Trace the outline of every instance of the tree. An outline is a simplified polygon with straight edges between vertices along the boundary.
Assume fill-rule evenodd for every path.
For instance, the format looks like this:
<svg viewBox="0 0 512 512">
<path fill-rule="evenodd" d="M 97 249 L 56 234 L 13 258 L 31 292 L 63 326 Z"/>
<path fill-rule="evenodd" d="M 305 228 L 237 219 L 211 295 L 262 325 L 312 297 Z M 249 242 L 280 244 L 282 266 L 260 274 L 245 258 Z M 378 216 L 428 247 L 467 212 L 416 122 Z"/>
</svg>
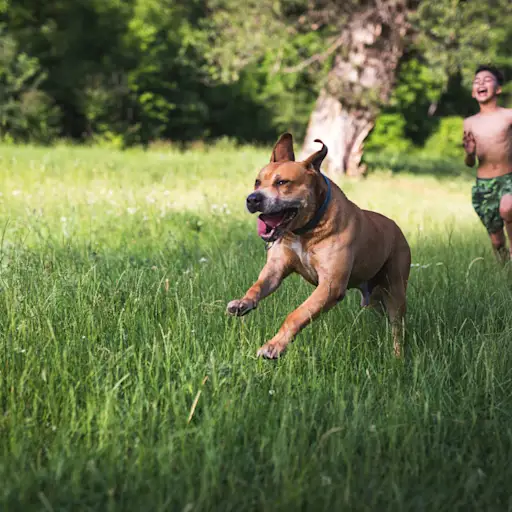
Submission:
<svg viewBox="0 0 512 512">
<path fill-rule="evenodd" d="M 351 8 L 343 27 L 338 29 L 340 33 L 335 45 L 339 47 L 311 116 L 302 150 L 303 154 L 312 152 L 315 138 L 321 138 L 329 147 L 329 154 L 327 162 L 328 169 L 334 173 L 358 174 L 362 170 L 360 166 L 364 141 L 373 127 L 381 105 L 387 103 L 395 81 L 397 67 L 403 52 L 405 39 L 409 29 L 407 17 L 409 7 L 406 1 L 392 1 L 359 2 L 352 5 L 332 3 L 330 10 L 316 11 L 315 16 L 325 19 L 324 23 L 334 23 L 341 5 Z"/>
<path fill-rule="evenodd" d="M 237 77 L 237 72 L 249 63 L 270 54 L 274 56 L 276 73 L 317 73 L 318 98 L 310 118 L 302 151 L 305 155 L 311 152 L 314 139 L 319 137 L 330 147 L 326 162 L 331 172 L 357 174 L 363 171 L 360 165 L 364 140 L 373 127 L 377 115 L 390 98 L 405 48 L 411 44 L 418 48 L 433 70 L 433 76 L 444 86 L 438 89 L 440 95 L 452 73 L 468 73 L 469 67 L 475 65 L 475 57 L 495 58 L 509 35 L 511 3 L 507 0 L 494 0 L 487 4 L 474 0 L 434 0 L 430 1 L 400 0 L 275 0 L 250 1 L 242 7 L 236 0 L 210 0 L 210 35 L 206 55 L 220 80 L 231 80 Z M 311 51 L 311 47 L 305 49 L 308 54 L 292 62 L 286 62 L 286 49 L 305 32 L 317 33 L 322 42 L 322 51 Z"/>
<path fill-rule="evenodd" d="M 407 17 L 409 7 L 406 0 L 371 0 L 367 1 L 349 0 L 343 2 L 320 0 L 309 1 L 293 0 L 250 2 L 242 8 L 231 0 L 212 0 L 209 4 L 212 10 L 212 32 L 216 37 L 209 40 L 212 49 L 206 52 L 215 69 L 220 69 L 219 79 L 236 79 L 236 72 L 262 53 L 275 55 L 277 73 L 310 73 L 317 75 L 318 97 L 310 118 L 302 150 L 304 154 L 314 151 L 313 140 L 320 137 L 330 148 L 325 162 L 330 171 L 351 174 L 358 172 L 364 140 L 373 126 L 380 105 L 388 100 L 393 84 L 398 63 L 403 51 L 404 40 L 409 28 Z M 311 52 L 312 47 L 306 48 L 303 56 L 295 55 L 295 62 L 286 61 L 287 48 L 299 37 L 308 32 L 317 33 L 324 50 Z M 249 44 L 241 44 L 242 39 Z"/>
<path fill-rule="evenodd" d="M 421 145 L 438 125 L 437 115 L 465 115 L 474 106 L 467 96 L 474 66 L 480 61 L 492 61 L 512 73 L 512 3 L 508 0 L 428 0 L 203 0 L 51 0 L 0 0 L 0 79 L 2 138 L 49 140 L 57 135 L 79 139 L 92 138 L 121 145 L 144 144 L 160 138 L 181 142 L 227 136 L 240 141 L 268 142 L 284 131 L 293 131 L 297 139 L 305 137 L 304 152 L 314 151 L 311 140 L 320 137 L 329 145 L 328 165 L 333 172 L 359 173 L 364 137 L 372 130 L 372 147 L 389 149 L 391 134 L 398 143 L 395 148 Z"/>
</svg>

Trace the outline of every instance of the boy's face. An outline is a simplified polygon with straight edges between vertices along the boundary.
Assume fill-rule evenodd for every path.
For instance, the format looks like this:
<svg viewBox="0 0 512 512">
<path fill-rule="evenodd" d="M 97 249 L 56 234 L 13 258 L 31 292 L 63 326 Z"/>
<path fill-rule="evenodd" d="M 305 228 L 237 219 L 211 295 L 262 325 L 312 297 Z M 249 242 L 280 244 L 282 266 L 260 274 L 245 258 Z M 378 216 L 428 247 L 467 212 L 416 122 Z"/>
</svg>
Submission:
<svg viewBox="0 0 512 512">
<path fill-rule="evenodd" d="M 490 71 L 481 71 L 475 75 L 472 88 L 472 97 L 476 99 L 480 104 L 484 104 L 494 99 L 497 95 L 501 93 L 501 88 L 498 83 L 496 78 Z"/>
</svg>

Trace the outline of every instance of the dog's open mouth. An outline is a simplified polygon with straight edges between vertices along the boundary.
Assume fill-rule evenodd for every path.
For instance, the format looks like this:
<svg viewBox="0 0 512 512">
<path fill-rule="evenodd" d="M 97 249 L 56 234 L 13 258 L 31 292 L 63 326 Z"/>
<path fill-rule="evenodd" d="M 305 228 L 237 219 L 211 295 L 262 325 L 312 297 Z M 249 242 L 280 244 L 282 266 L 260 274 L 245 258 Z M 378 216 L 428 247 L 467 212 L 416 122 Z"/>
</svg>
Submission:
<svg viewBox="0 0 512 512">
<path fill-rule="evenodd" d="M 268 214 L 261 214 L 258 218 L 257 224 L 258 230 L 258 234 L 263 240 L 268 241 L 276 240 L 279 236 L 279 232 L 281 231 L 291 222 L 298 212 L 298 208 L 288 208 L 276 213 Z"/>
</svg>

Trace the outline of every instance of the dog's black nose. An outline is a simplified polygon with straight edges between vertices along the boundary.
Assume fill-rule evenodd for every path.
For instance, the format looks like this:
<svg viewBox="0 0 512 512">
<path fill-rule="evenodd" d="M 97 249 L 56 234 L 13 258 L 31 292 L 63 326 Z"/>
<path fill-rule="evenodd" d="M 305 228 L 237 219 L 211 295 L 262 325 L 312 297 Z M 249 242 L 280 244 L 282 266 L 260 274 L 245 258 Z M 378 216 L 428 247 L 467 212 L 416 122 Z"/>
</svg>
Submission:
<svg viewBox="0 0 512 512">
<path fill-rule="evenodd" d="M 253 192 L 247 197 L 246 202 L 247 208 L 252 214 L 260 209 L 264 199 L 264 195 L 259 192 Z"/>
</svg>

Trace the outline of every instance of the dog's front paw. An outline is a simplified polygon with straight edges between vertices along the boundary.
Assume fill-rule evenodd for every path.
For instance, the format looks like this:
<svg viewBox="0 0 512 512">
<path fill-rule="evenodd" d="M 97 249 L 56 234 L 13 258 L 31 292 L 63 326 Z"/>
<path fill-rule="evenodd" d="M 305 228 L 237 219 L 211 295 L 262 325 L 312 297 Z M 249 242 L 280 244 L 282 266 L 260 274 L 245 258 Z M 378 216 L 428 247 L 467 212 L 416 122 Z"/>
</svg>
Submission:
<svg viewBox="0 0 512 512">
<path fill-rule="evenodd" d="M 276 359 L 283 355 L 286 349 L 286 344 L 275 341 L 270 341 L 264 345 L 258 350 L 257 355 L 258 357 L 262 357 L 266 359 Z"/>
<path fill-rule="evenodd" d="M 252 300 L 244 299 L 234 300 L 228 303 L 227 307 L 227 311 L 230 315 L 239 316 L 243 316 L 252 310 L 256 308 L 256 304 Z"/>
</svg>

